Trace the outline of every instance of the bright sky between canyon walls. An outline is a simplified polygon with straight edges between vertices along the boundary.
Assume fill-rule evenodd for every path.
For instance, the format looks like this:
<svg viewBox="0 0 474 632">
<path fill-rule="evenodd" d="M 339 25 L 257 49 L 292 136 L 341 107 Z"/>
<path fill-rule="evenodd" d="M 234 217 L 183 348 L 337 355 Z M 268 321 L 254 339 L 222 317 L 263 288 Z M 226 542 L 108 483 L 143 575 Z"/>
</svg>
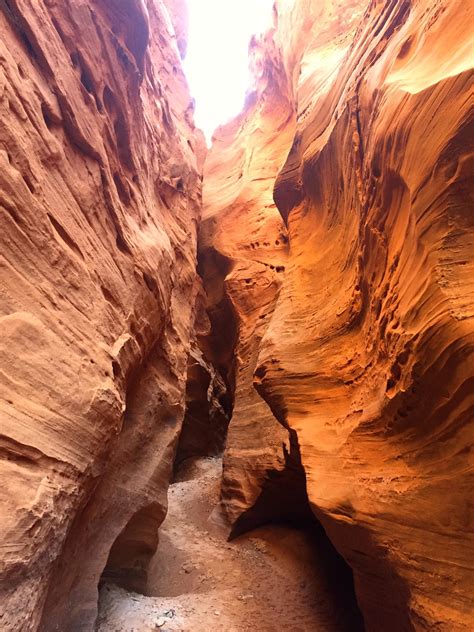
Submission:
<svg viewBox="0 0 474 632">
<path fill-rule="evenodd" d="M 225 123 L 242 110 L 249 81 L 248 46 L 252 35 L 262 33 L 271 25 L 273 0 L 188 0 L 189 14 L 189 31 L 187 56 L 184 64 L 192 95 L 196 101 L 195 121 L 197 126 L 203 129 L 209 145 L 212 134 L 218 125 Z"/>
</svg>

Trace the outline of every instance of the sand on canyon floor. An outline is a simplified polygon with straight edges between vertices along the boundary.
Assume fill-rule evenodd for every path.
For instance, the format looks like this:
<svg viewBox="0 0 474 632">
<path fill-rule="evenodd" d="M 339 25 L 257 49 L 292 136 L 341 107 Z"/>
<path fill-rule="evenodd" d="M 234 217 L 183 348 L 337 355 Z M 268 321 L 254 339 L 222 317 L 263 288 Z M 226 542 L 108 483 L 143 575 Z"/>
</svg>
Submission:
<svg viewBox="0 0 474 632">
<path fill-rule="evenodd" d="M 222 464 L 218 458 L 202 458 L 187 461 L 169 490 L 169 511 L 159 533 L 160 541 L 149 571 L 148 596 L 132 593 L 110 584 L 101 587 L 97 631 L 102 632 L 143 632 L 157 630 L 164 632 L 291 632 L 354 632 L 361 629 L 360 617 L 352 595 L 340 587 L 320 538 L 311 528 L 297 529 L 279 525 L 270 525 L 258 528 L 230 542 L 215 517 L 219 499 L 219 487 Z"/>
</svg>

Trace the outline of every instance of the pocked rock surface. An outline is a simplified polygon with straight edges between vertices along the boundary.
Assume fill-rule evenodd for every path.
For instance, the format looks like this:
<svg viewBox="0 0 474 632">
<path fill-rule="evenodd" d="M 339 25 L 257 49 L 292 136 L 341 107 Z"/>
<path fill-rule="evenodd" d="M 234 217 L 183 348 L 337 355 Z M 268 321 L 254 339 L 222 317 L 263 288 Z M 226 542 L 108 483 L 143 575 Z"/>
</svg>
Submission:
<svg viewBox="0 0 474 632">
<path fill-rule="evenodd" d="M 180 63 L 186 49 L 187 14 L 182 0 L 70 0 L 5 0 L 0 3 L 0 319 L 1 491 L 0 628 L 7 630 L 93 630 L 101 585 L 101 626 L 156 625 L 155 614 L 169 626 L 252 630 L 257 625 L 313 626 L 313 596 L 326 595 L 316 615 L 330 628 L 348 624 L 330 617 L 335 593 L 322 588 L 318 559 L 307 569 L 305 537 L 271 526 L 225 545 L 224 539 L 281 519 L 308 526 L 315 517 L 353 571 L 357 598 L 367 630 L 465 632 L 473 628 L 472 450 L 474 405 L 474 223 L 472 191 L 472 4 L 459 0 L 276 0 L 273 28 L 250 43 L 253 82 L 242 115 L 217 130 L 208 159 L 201 134 L 194 126 L 192 103 Z M 218 534 L 203 528 L 204 510 L 217 502 L 217 461 L 209 460 L 195 481 L 179 481 L 170 494 L 175 504 L 158 546 L 173 467 L 192 456 L 217 455 L 224 449 L 218 512 L 224 522 Z M 237 575 L 261 585 L 254 605 L 238 587 Z M 206 561 L 186 534 L 194 528 L 209 538 Z M 204 503 L 193 527 L 182 508 L 197 501 L 198 490 Z M 199 559 L 189 573 L 180 574 L 180 549 Z M 280 609 L 287 595 L 300 604 L 301 620 Z M 303 568 L 314 580 L 309 594 L 298 582 Z M 223 575 L 215 559 L 224 550 L 229 570 Z M 287 558 L 282 542 L 287 542 L 296 557 Z M 263 541 L 274 557 L 258 550 Z"/>
<path fill-rule="evenodd" d="M 474 257 L 472 199 L 472 130 L 469 105 L 472 85 L 472 6 L 462 2 L 318 2 L 276 3 L 274 29 L 251 44 L 254 87 L 242 116 L 217 131 L 205 168 L 201 256 L 212 309 L 216 296 L 231 303 L 238 333 L 235 345 L 235 406 L 224 457 L 222 504 L 235 529 L 250 516 L 257 521 L 281 511 L 290 488 L 286 472 L 295 472 L 300 453 L 311 507 L 339 551 L 353 568 L 358 598 L 368 630 L 468 630 L 472 628 L 473 543 L 470 510 L 473 483 L 472 446 L 474 386 Z M 225 257 L 228 265 L 219 285 L 223 298 L 216 293 L 216 270 L 223 270 L 219 256 Z M 276 419 L 283 427 L 274 431 Z"/>
<path fill-rule="evenodd" d="M 135 531 L 134 515 L 150 526 L 137 537 L 152 554 L 156 545 L 156 531 L 165 514 L 167 486 L 183 413 L 187 358 L 196 289 L 196 232 L 200 211 L 201 168 L 196 147 L 203 141 L 192 125 L 192 109 L 172 23 L 163 2 L 51 2 L 3 2 L 0 8 L 0 51 L 1 367 L 1 628 L 5 630 L 91 630 L 96 615 L 98 582 L 116 538 L 127 529 Z M 122 568 L 145 567 L 147 557 L 123 537 L 109 562 L 118 574 Z"/>
</svg>

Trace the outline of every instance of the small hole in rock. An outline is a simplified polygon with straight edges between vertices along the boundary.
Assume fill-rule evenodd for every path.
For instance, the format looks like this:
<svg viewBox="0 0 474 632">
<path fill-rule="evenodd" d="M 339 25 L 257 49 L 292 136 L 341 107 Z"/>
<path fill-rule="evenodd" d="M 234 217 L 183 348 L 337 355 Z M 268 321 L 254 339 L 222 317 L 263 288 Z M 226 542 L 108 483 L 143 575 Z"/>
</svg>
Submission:
<svg viewBox="0 0 474 632">
<path fill-rule="evenodd" d="M 122 180 L 119 174 L 117 172 L 113 174 L 113 178 L 117 192 L 121 201 L 124 205 L 128 205 L 131 200 L 129 191 L 126 185 Z"/>
<path fill-rule="evenodd" d="M 48 105 L 44 102 L 41 105 L 41 109 L 43 117 L 46 127 L 50 130 L 53 128 L 54 124 L 50 109 Z"/>
<path fill-rule="evenodd" d="M 122 373 L 120 364 L 115 360 L 113 360 L 112 363 L 113 374 L 115 378 L 120 377 Z"/>
<path fill-rule="evenodd" d="M 126 254 L 131 254 L 130 249 L 123 238 L 119 233 L 116 238 L 116 244 L 118 249 L 122 252 Z"/>
<path fill-rule="evenodd" d="M 81 77 L 80 79 L 82 84 L 89 94 L 93 95 L 94 93 L 94 87 L 92 79 L 88 72 L 84 69 L 83 69 L 81 73 Z"/>
</svg>

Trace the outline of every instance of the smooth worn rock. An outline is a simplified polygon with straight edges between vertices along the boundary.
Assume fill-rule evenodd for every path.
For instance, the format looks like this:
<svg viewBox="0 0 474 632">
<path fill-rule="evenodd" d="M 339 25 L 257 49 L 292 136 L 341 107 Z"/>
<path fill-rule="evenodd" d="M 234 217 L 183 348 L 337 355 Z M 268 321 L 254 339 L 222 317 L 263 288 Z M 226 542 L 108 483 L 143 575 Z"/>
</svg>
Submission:
<svg viewBox="0 0 474 632">
<path fill-rule="evenodd" d="M 195 133 L 192 117 L 193 107 L 181 67 L 177 38 L 165 5 L 157 0 L 52 2 L 44 0 L 17 0 L 0 5 L 0 40 L 1 396 L 1 630 L 92 630 L 97 606 L 97 589 L 101 574 L 133 588 L 144 584 L 147 562 L 156 548 L 158 527 L 166 512 L 166 492 L 183 415 L 187 360 L 196 291 L 196 230 L 200 212 L 202 134 Z"/>
<path fill-rule="evenodd" d="M 281 54 L 269 33 L 260 40 L 254 39 L 250 46 L 252 66 L 255 76 L 253 90 L 248 94 L 244 112 L 229 124 L 217 129 L 205 165 L 203 196 L 203 213 L 199 241 L 199 264 L 207 295 L 207 310 L 210 315 L 211 331 L 208 344 L 213 350 L 212 362 L 226 375 L 234 405 L 224 456 L 222 491 L 222 504 L 225 516 L 234 526 L 235 534 L 270 519 L 298 513 L 304 502 L 297 488 L 304 489 L 304 476 L 298 467 L 297 447 L 293 444 L 289 432 L 276 419 L 267 405 L 254 389 L 253 382 L 260 342 L 268 327 L 280 289 L 288 253 L 286 228 L 273 200 L 273 185 L 293 138 L 295 127 L 294 105 L 290 97 L 290 89 Z M 294 487 L 282 503 L 281 491 L 291 485 L 275 485 L 283 479 L 294 478 Z M 266 51 L 271 59 L 262 58 Z M 278 488 L 279 498 L 273 493 Z"/>
<path fill-rule="evenodd" d="M 87 632 L 95 627 L 99 587 L 104 612 L 113 613 L 104 630 L 126 619 L 144 626 L 168 617 L 143 595 L 150 587 L 148 569 L 167 508 L 166 494 L 175 461 L 193 466 L 190 456 L 217 455 L 225 445 L 220 504 L 233 536 L 265 522 L 291 520 L 314 528 L 313 513 L 353 571 L 357 597 L 368 631 L 471 632 L 473 625 L 472 449 L 474 405 L 474 226 L 472 187 L 472 5 L 462 0 L 276 0 L 273 28 L 249 44 L 253 82 L 242 115 L 217 130 L 204 170 L 203 202 L 200 191 L 206 147 L 193 122 L 193 106 L 180 63 L 186 52 L 187 17 L 183 0 L 3 0 L 0 4 L 0 347 L 0 460 L 1 490 L 0 629 Z M 224 545 L 200 525 L 195 538 L 184 489 L 194 489 L 198 519 L 218 530 L 222 526 L 208 490 L 216 490 L 221 465 L 211 459 L 202 466 L 216 469 L 211 481 L 184 479 L 175 488 L 180 525 L 173 533 L 195 549 L 192 564 L 179 559 L 180 579 L 221 593 L 221 580 L 232 581 L 224 612 L 197 594 L 178 602 L 199 610 L 196 620 L 201 628 L 210 621 L 228 631 L 243 611 L 246 627 L 287 614 L 288 601 L 306 603 L 308 556 L 303 546 L 301 575 L 267 582 L 295 538 L 274 548 L 248 541 L 242 566 L 236 543 Z M 204 539 L 215 557 L 213 577 L 201 559 Z M 347 620 L 352 631 L 359 620 L 351 598 Z M 186 624 L 184 606 L 170 625 L 173 629 Z M 169 582 L 153 561 L 154 583 Z M 220 561 L 224 550 L 237 581 Z M 291 627 L 307 624 L 291 611 Z M 328 583 L 321 613 L 331 604 Z"/>
<path fill-rule="evenodd" d="M 461 1 L 277 2 L 275 26 L 253 53 L 257 84 L 242 115 L 217 133 L 205 171 L 203 247 L 217 250 L 228 262 L 222 287 L 231 301 L 238 326 L 235 416 L 231 422 L 224 463 L 223 498 L 230 520 L 237 520 L 266 488 L 257 465 L 275 440 L 270 413 L 293 432 L 301 453 L 310 505 L 337 548 L 353 568 L 357 594 L 369 630 L 421 630 L 466 631 L 472 629 L 472 522 L 469 507 L 474 480 L 471 453 L 474 397 L 473 318 L 474 246 L 473 242 L 472 157 L 469 97 L 472 85 L 471 6 Z M 268 310 L 270 276 L 260 271 L 269 262 L 259 227 L 266 237 L 268 251 L 286 267 Z M 290 245 L 274 252 L 276 215 L 270 200 L 274 184 L 274 199 L 286 226 Z M 290 118 L 293 104 L 295 121 L 292 133 L 277 116 L 282 102 Z M 257 404 L 246 372 L 253 372 L 254 386 L 270 408 Z M 266 198 L 261 200 L 254 179 L 268 177 Z M 271 315 L 255 333 L 255 308 Z M 267 81 L 276 64 L 278 80 Z M 275 183 L 274 172 L 285 161 Z"/>
</svg>

